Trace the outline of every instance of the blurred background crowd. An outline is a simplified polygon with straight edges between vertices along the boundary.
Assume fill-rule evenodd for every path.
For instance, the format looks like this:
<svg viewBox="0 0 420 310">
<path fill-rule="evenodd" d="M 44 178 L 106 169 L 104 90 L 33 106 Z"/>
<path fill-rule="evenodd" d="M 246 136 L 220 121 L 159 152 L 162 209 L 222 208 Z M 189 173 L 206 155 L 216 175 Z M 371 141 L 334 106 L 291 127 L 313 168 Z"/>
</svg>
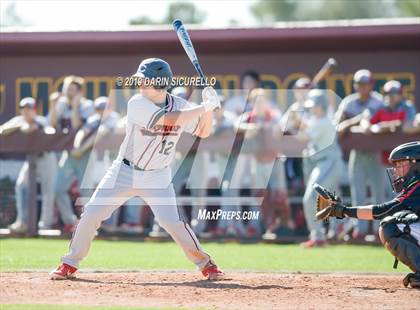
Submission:
<svg viewBox="0 0 420 310">
<path fill-rule="evenodd" d="M 366 135 L 402 133 L 413 134 L 420 132 L 420 116 L 412 102 L 404 98 L 402 84 L 397 80 L 390 80 L 379 90 L 375 92 L 373 75 L 369 70 L 361 69 L 354 73 L 353 82 L 354 92 L 340 101 L 338 105 L 332 103 L 325 91 L 314 88 L 309 79 L 305 77 L 296 80 L 292 89 L 293 103 L 284 109 L 274 100 L 270 90 L 261 88 L 260 74 L 252 69 L 241 75 L 241 88 L 238 95 L 228 97 L 220 96 L 223 108 L 214 112 L 214 127 L 212 139 L 221 139 L 227 136 L 235 137 L 234 144 L 244 144 L 259 137 L 261 132 L 273 142 L 288 134 L 307 145 L 300 156 L 293 158 L 272 150 L 261 150 L 243 153 L 232 150 L 189 152 L 184 156 L 177 156 L 174 183 L 180 206 L 197 235 L 203 238 L 219 239 L 296 241 L 308 237 L 302 245 L 306 247 L 322 246 L 329 242 L 354 240 L 363 243 L 368 235 L 376 236 L 377 223 L 344 219 L 325 223 L 314 221 L 316 197 L 312 189 L 313 183 L 319 183 L 342 195 L 347 203 L 360 205 L 389 200 L 394 194 L 386 176 L 387 152 L 365 152 L 354 149 L 347 153 L 342 152 L 339 141 L 349 132 L 358 132 Z M 62 89 L 49 95 L 49 112 L 47 116 L 37 115 L 35 98 L 25 97 L 19 103 L 20 114 L 0 126 L 0 135 L 10 135 L 18 131 L 27 135 L 35 131 L 54 132 L 77 131 L 71 150 L 60 152 L 42 152 L 36 156 L 36 176 L 38 181 L 39 229 L 45 230 L 58 229 L 72 234 L 83 207 L 75 202 L 79 196 L 88 196 L 101 177 L 116 156 L 116 150 L 111 150 L 100 158 L 95 153 L 95 144 L 104 137 L 125 132 L 125 116 L 108 97 L 102 96 L 90 101 L 83 96 L 83 77 L 69 76 L 64 79 Z M 141 199 L 132 199 L 101 226 L 100 235 L 120 234 L 164 238 L 169 237 L 153 219 L 153 215 Z M 27 198 L 28 186 L 28 161 L 21 166 L 14 188 L 15 211 L 9 210 L 8 228 L 13 235 L 27 232 L 28 208 Z M 259 211 L 259 219 L 245 220 L 197 220 L 199 209 L 214 211 L 220 209 L 224 211 Z M 191 88 L 177 87 L 170 90 L 172 94 L 193 101 Z M 89 162 L 93 162 L 94 176 L 87 181 L 85 174 Z M 262 198 L 262 204 L 254 203 L 256 198 Z M 198 173 L 191 173 L 193 162 Z M 87 187 L 84 182 L 93 183 Z"/>
</svg>

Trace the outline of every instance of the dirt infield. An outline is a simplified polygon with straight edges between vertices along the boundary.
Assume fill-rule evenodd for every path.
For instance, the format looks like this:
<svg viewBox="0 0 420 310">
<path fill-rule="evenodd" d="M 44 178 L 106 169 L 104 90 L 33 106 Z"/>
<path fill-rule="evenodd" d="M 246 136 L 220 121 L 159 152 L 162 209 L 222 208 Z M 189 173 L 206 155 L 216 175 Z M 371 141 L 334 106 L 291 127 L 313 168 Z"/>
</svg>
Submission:
<svg viewBox="0 0 420 310">
<path fill-rule="evenodd" d="M 38 272 L 0 273 L 0 303 L 39 304 L 105 305 L 188 308 L 221 309 L 335 309 L 341 308 L 416 309 L 420 300 L 420 290 L 403 288 L 400 275 L 314 274 L 257 273 L 239 272 L 228 273 L 231 279 L 218 282 L 209 282 L 201 279 L 199 273 L 186 271 L 141 271 L 143 272 L 79 273 L 79 278 L 71 281 L 50 281 L 46 273 Z"/>
</svg>

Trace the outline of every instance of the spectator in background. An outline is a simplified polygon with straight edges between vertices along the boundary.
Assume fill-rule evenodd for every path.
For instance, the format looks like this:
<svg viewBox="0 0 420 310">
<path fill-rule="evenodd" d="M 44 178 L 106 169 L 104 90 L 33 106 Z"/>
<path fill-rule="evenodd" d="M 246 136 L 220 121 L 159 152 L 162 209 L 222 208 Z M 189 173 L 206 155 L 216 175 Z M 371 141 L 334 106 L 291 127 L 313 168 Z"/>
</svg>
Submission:
<svg viewBox="0 0 420 310">
<path fill-rule="evenodd" d="M 264 198 L 262 206 L 263 215 L 263 219 L 266 229 L 270 231 L 275 228 L 277 220 L 275 214 L 278 210 L 282 218 L 287 226 L 289 219 L 289 210 L 287 200 L 286 188 L 285 181 L 280 188 L 272 189 L 270 193 L 267 189 L 269 186 L 269 180 L 274 168 L 278 168 L 274 164 L 278 155 L 276 151 L 262 150 L 257 150 L 255 154 L 240 154 L 232 178 L 232 183 L 235 188 L 240 188 L 246 171 L 251 172 L 250 188 L 257 189 L 256 195 Z M 271 134 L 272 126 L 280 121 L 281 116 L 280 111 L 273 106 L 268 91 L 261 88 L 257 88 L 252 90 L 249 95 L 249 103 L 250 111 L 244 113 L 238 117 L 237 124 L 239 132 L 243 132 L 245 136 L 244 144 L 249 139 L 258 138 L 258 135 L 264 132 Z M 251 222 L 247 228 L 247 232 L 250 237 L 254 236 L 259 229 L 257 222 Z M 277 200 L 276 208 L 273 208 L 272 200 Z M 284 180 L 284 174 L 281 178 Z M 282 171 L 284 173 L 284 165 Z"/>
<path fill-rule="evenodd" d="M 384 107 L 382 95 L 372 90 L 374 83 L 372 74 L 369 70 L 363 69 L 356 72 L 353 78 L 355 93 L 344 98 L 339 106 L 336 114 L 336 118 L 338 125 L 338 132 L 341 137 L 349 131 L 362 131 L 360 125 L 361 121 L 365 118 L 369 119 Z M 367 200 L 367 186 L 370 186 L 372 201 L 385 201 L 385 186 L 384 182 L 385 178 L 380 158 L 380 152 L 368 152 L 352 149 L 349 156 L 349 177 L 351 193 L 352 205 L 365 205 L 369 203 Z M 356 226 L 353 232 L 353 239 L 363 240 L 368 231 L 368 221 L 360 220 L 356 220 Z"/>
<path fill-rule="evenodd" d="M 50 96 L 49 117 L 50 125 L 61 131 L 65 129 L 69 130 L 71 129 L 76 130 L 80 128 L 94 112 L 94 109 L 91 101 L 83 97 L 82 89 L 84 84 L 84 79 L 77 76 L 67 76 L 63 82 L 62 92 L 59 97 L 54 93 Z"/>
<path fill-rule="evenodd" d="M 307 121 L 311 113 L 305 108 L 304 104 L 306 100 L 306 96 L 310 89 L 311 85 L 311 81 L 306 77 L 302 77 L 295 81 L 293 88 L 293 93 L 295 101 L 287 110 L 282 117 L 280 123 L 282 134 L 287 135 L 295 135 L 299 132 L 302 121 Z M 292 183 L 292 189 L 302 187 L 299 180 L 296 176 L 302 175 L 305 184 L 313 168 L 310 161 L 305 158 L 288 158 L 286 161 L 286 172 L 288 177 Z M 302 168 L 302 174 L 299 170 L 300 165 Z"/>
<path fill-rule="evenodd" d="M 395 80 L 392 80 L 387 82 L 384 86 L 385 102 L 385 106 L 378 110 L 372 117 L 367 125 L 370 132 L 375 133 L 392 133 L 400 130 L 405 133 L 409 133 L 413 131 L 413 125 L 416 115 L 416 110 L 414 105 L 403 97 L 403 88 L 400 82 Z M 384 153 L 384 163 L 388 163 L 389 152 Z"/>
<path fill-rule="evenodd" d="M 409 133 L 413 132 L 413 123 L 415 119 L 416 111 L 415 106 L 403 97 L 403 88 L 400 82 L 395 80 L 392 80 L 387 82 L 384 86 L 385 102 L 385 106 L 377 111 L 372 117 L 369 122 L 367 119 L 362 126 L 366 131 L 375 134 L 381 134 L 392 133 L 397 131 L 401 131 L 405 133 Z M 391 150 L 382 152 L 382 162 L 384 166 L 388 166 L 389 164 L 388 158 Z M 387 198 L 391 199 L 393 195 L 392 187 L 387 185 Z"/>
<path fill-rule="evenodd" d="M 392 80 L 387 82 L 384 86 L 385 102 L 385 106 L 379 109 L 364 125 L 367 131 L 375 134 L 384 133 L 392 133 L 397 131 L 401 131 L 405 133 L 413 132 L 413 124 L 416 114 L 416 110 L 414 105 L 403 97 L 403 88 L 400 82 Z M 388 165 L 388 160 L 390 151 L 383 152 L 382 161 L 384 165 Z"/>
<path fill-rule="evenodd" d="M 229 155 L 227 166 L 229 174 L 225 174 L 225 179 L 229 179 L 231 189 L 235 188 L 239 193 L 239 189 L 245 189 L 246 184 L 250 185 L 251 178 L 250 169 L 245 169 L 250 166 L 251 156 L 246 154 L 239 154 L 241 147 L 235 147 Z M 241 87 L 239 95 L 227 99 L 223 109 L 237 116 L 242 117 L 243 113 L 252 109 L 248 103 L 248 98 L 250 91 L 260 86 L 260 76 L 256 71 L 248 70 L 241 75 Z M 248 226 L 248 236 L 255 237 L 260 228 L 252 226 Z M 236 135 L 234 142 L 235 146 L 241 146 L 243 143 L 243 135 Z"/>
<path fill-rule="evenodd" d="M 249 93 L 254 89 L 260 86 L 260 77 L 258 72 L 250 70 L 243 73 L 241 77 L 241 84 L 240 95 L 232 97 L 226 101 L 225 107 L 224 109 L 237 115 L 240 115 L 245 112 L 251 108 L 247 106 Z"/>
<path fill-rule="evenodd" d="M 81 185 L 90 155 L 92 149 L 96 140 L 104 137 L 115 128 L 119 119 L 119 114 L 113 111 L 110 105 L 107 97 L 100 97 L 95 100 L 94 105 L 96 113 L 88 118 L 85 125 L 77 131 L 72 150 L 68 152 L 64 152 L 60 160 L 55 187 L 56 201 L 65 225 L 64 231 L 71 232 L 74 230 L 77 219 L 74 213 L 68 191 L 74 179 L 77 179 L 79 186 Z"/>
<path fill-rule="evenodd" d="M 49 95 L 49 110 L 48 108 L 49 116 L 49 123 L 50 123 L 52 127 L 57 128 L 57 116 L 56 109 L 57 103 L 61 96 L 61 92 L 57 91 L 52 93 Z M 52 118 L 54 118 L 54 124 L 51 123 Z"/>
<path fill-rule="evenodd" d="M 229 157 L 230 149 L 228 149 L 224 152 L 218 152 L 212 151 L 209 155 L 209 182 L 215 184 L 221 184 L 221 193 L 222 197 L 221 210 L 228 212 L 238 212 L 242 210 L 240 202 L 235 202 L 235 198 L 240 194 L 238 189 L 230 189 L 230 180 L 225 178 L 225 175 L 231 175 L 233 167 L 232 165 L 227 165 Z M 212 136 L 216 139 L 222 139 L 226 137 L 232 137 L 235 132 L 235 123 L 237 118 L 235 114 L 224 109 L 225 103 L 224 98 L 221 98 L 222 108 L 214 111 L 214 123 Z M 245 226 L 242 220 L 233 220 L 222 220 L 218 222 L 215 232 L 216 237 L 222 237 L 226 236 L 233 237 L 240 237 L 245 236 Z"/>
<path fill-rule="evenodd" d="M 310 114 L 307 108 L 305 108 L 304 104 L 306 100 L 306 96 L 310 89 L 310 82 L 309 78 L 304 77 L 297 79 L 294 84 L 293 89 L 293 93 L 295 101 L 293 102 L 284 114 L 281 120 L 281 124 L 284 132 L 291 135 L 295 135 L 299 130 L 302 119 L 308 119 Z"/>
<path fill-rule="evenodd" d="M 343 169 L 341 150 L 336 139 L 336 130 L 334 122 L 328 115 L 328 100 L 324 90 L 314 89 L 309 92 L 304 107 L 310 109 L 310 118 L 302 123 L 304 130 L 299 132 L 297 138 L 308 143 L 307 148 L 305 152 L 313 167 L 307 180 L 305 193 L 303 198 L 303 202 L 306 221 L 310 233 L 309 240 L 301 244 L 306 248 L 326 245 L 326 235 L 322 222 L 315 219 L 316 207 L 316 199 L 317 195 L 313 188 L 313 184 L 317 183 L 334 191 L 338 191 Z"/>
<path fill-rule="evenodd" d="M 285 170 L 285 162 L 282 160 L 278 160 L 279 155 L 277 151 L 264 149 L 256 151 L 254 159 L 255 169 L 255 187 L 258 191 L 256 196 L 263 197 L 262 210 L 262 219 L 266 230 L 266 234 L 278 234 L 290 231 L 293 227 L 290 217 L 290 211 L 288 202 L 287 189 Z M 277 107 L 272 104 L 269 91 L 260 88 L 250 91 L 249 100 L 252 109 L 245 117 L 248 126 L 255 126 L 254 128 L 262 132 L 267 136 L 271 137 L 272 129 L 281 119 L 281 113 Z"/>
<path fill-rule="evenodd" d="M 411 130 L 410 130 L 413 134 L 418 133 L 420 133 L 420 113 L 418 113 L 415 118 L 413 122 L 413 125 Z"/>
<path fill-rule="evenodd" d="M 40 221 L 37 226 L 41 229 L 47 229 L 52 227 L 53 223 L 53 212 L 54 198 L 53 183 L 55 179 L 56 171 L 56 166 L 50 164 L 57 161 L 54 152 L 43 152 L 37 155 L 36 166 L 36 176 L 40 179 L 42 195 L 42 208 Z M 28 134 L 38 130 L 43 130 L 48 124 L 47 120 L 44 116 L 37 115 L 35 98 L 27 97 L 20 101 L 19 106 L 21 115 L 13 118 L 0 127 L 0 134 L 7 135 L 19 130 L 24 133 Z M 27 228 L 28 214 L 28 186 L 29 162 L 25 161 L 20 171 L 16 182 L 15 189 L 17 217 L 15 222 L 8 227 L 12 232 L 21 233 L 26 232 Z"/>
</svg>

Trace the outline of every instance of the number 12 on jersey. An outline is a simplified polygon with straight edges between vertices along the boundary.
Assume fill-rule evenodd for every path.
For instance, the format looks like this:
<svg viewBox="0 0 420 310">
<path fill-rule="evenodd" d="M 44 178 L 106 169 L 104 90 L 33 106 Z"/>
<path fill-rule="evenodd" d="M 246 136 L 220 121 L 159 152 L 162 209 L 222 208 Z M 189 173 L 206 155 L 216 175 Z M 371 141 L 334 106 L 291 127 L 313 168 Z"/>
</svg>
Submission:
<svg viewBox="0 0 420 310">
<path fill-rule="evenodd" d="M 161 149 L 159 150 L 159 154 L 169 155 L 172 148 L 173 148 L 174 144 L 174 142 L 165 140 L 162 141 Z"/>
</svg>

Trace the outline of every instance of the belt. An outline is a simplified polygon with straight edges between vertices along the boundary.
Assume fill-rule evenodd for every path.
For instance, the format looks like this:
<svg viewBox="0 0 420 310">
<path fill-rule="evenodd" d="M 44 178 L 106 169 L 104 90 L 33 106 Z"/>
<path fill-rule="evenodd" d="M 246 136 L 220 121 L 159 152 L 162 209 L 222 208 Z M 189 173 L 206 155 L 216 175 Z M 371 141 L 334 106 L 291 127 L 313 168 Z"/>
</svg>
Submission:
<svg viewBox="0 0 420 310">
<path fill-rule="evenodd" d="M 136 170 L 141 171 L 146 171 L 146 170 L 139 167 L 132 162 L 128 160 L 125 158 L 123 158 L 122 162 L 126 165 Z"/>
</svg>

